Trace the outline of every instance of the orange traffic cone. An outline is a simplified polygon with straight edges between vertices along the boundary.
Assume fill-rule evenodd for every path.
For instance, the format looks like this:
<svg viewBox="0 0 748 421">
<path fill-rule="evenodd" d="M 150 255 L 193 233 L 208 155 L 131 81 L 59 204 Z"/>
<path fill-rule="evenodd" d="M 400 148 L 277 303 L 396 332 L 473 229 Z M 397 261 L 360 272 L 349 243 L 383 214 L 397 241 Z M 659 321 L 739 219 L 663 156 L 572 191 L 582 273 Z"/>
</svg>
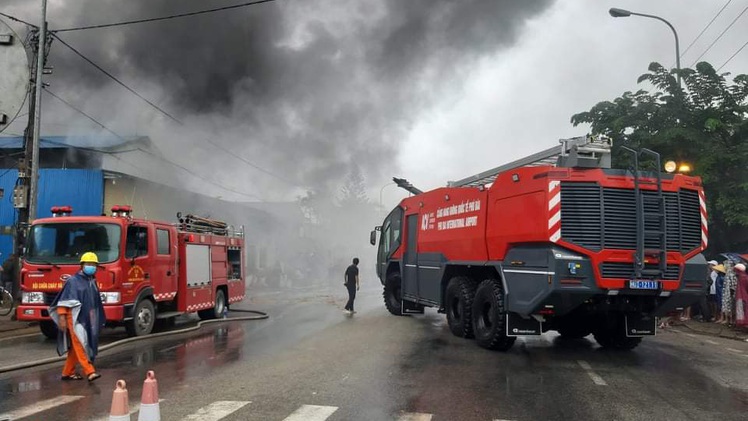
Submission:
<svg viewBox="0 0 748 421">
<path fill-rule="evenodd" d="M 126 384 L 124 380 L 118 380 L 116 383 L 116 388 L 113 392 L 112 404 L 111 407 L 109 421 L 131 421 L 129 411 L 128 392 L 126 388 Z"/>
<path fill-rule="evenodd" d="M 138 421 L 160 421 L 160 413 L 158 391 L 157 380 L 156 380 L 154 371 L 148 371 L 143 387 L 140 410 L 139 412 Z"/>
</svg>

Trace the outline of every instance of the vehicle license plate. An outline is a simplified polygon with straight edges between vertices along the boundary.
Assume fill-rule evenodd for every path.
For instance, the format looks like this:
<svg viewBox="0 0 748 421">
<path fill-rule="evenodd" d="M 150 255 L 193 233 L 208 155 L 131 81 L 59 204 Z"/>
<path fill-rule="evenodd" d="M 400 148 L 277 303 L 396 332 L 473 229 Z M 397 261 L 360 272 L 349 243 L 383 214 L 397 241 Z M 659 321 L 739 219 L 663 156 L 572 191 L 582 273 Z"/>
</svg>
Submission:
<svg viewBox="0 0 748 421">
<path fill-rule="evenodd" d="M 643 289 L 654 290 L 659 289 L 659 282 L 652 280 L 629 280 L 629 288 L 634 289 Z"/>
</svg>

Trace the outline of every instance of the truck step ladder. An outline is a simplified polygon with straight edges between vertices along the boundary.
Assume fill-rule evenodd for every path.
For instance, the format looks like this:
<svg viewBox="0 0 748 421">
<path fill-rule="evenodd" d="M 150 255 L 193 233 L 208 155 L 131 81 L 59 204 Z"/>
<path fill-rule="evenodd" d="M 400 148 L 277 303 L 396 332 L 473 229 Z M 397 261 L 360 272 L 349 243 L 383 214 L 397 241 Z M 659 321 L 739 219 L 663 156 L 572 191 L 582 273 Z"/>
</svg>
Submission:
<svg viewBox="0 0 748 421">
<path fill-rule="evenodd" d="M 655 279 L 663 279 L 667 266 L 667 228 L 665 204 L 665 198 L 662 190 L 661 165 L 660 154 L 644 147 L 640 152 L 622 145 L 623 150 L 630 152 L 633 158 L 633 165 L 629 170 L 633 172 L 634 184 L 634 192 L 636 203 L 636 249 L 634 257 L 634 275 L 636 279 L 648 278 Z M 656 176 L 654 181 L 642 180 L 642 175 L 639 169 L 639 158 L 644 155 L 650 155 L 655 159 L 657 171 L 655 171 Z M 656 268 L 646 267 L 646 260 L 648 256 L 655 256 L 657 263 Z M 653 185 L 658 188 L 654 191 L 641 189 L 641 185 Z"/>
<path fill-rule="evenodd" d="M 582 136 L 573 138 L 559 140 L 561 145 L 544 150 L 520 159 L 457 181 L 448 182 L 448 187 L 479 187 L 491 184 L 503 172 L 522 167 L 545 166 L 543 165 L 556 166 L 592 168 L 610 168 L 610 158 L 612 143 L 612 139 L 602 136 Z"/>
</svg>

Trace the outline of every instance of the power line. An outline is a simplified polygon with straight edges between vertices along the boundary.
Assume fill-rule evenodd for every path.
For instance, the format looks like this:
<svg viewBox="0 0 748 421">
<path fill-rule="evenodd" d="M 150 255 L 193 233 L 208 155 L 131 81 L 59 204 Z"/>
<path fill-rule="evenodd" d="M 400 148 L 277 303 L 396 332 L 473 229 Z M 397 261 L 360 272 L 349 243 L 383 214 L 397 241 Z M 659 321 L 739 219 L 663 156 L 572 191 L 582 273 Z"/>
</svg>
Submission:
<svg viewBox="0 0 748 421">
<path fill-rule="evenodd" d="M 720 34 L 707 48 L 693 63 L 691 66 L 692 67 L 721 39 L 724 35 L 742 16 L 744 14 L 748 11 L 748 6 L 746 6 L 740 14 L 723 30 Z"/>
<path fill-rule="evenodd" d="M 224 190 L 229 191 L 247 197 L 265 201 L 260 197 L 253 194 L 242 192 L 220 184 L 207 178 L 201 176 L 184 166 L 152 152 L 138 147 L 128 151 L 120 151 L 116 152 L 110 151 L 105 151 L 98 149 L 81 147 L 63 144 L 53 141 L 49 143 L 55 143 L 78 149 L 101 153 L 109 155 L 138 169 L 144 171 L 143 169 L 129 162 L 124 160 L 116 155 L 117 153 L 130 152 L 136 150 L 151 156 L 159 160 L 181 169 L 196 178 L 218 187 Z M 121 140 L 125 141 L 124 138 L 101 123 L 97 120 L 45 88 L 48 93 L 72 109 L 83 115 Z"/>
<path fill-rule="evenodd" d="M 742 45 L 739 49 L 726 60 L 717 70 L 718 71 L 720 70 L 726 65 L 743 50 L 747 45 L 748 47 L 748 40 L 746 43 Z"/>
<path fill-rule="evenodd" d="M 57 35 L 52 33 L 53 36 L 77 55 L 123 87 L 154 108 L 180 125 L 185 125 L 181 121 L 163 109 L 153 103 L 110 73 L 94 62 L 72 46 L 64 41 Z M 207 142 L 233 157 L 243 162 L 253 168 L 293 186 L 302 187 L 297 184 L 288 180 L 287 179 L 261 167 L 240 156 L 234 152 L 230 151 L 223 146 L 215 142 L 210 139 L 206 139 Z"/>
<path fill-rule="evenodd" d="M 277 0 L 257 0 L 253 1 L 235 5 L 216 8 L 180 14 L 144 19 L 120 22 L 79 27 L 54 30 L 54 32 L 64 32 L 103 28 L 128 25 L 142 23 L 160 21 L 178 18 L 193 16 L 210 13 L 246 7 L 266 3 L 273 2 Z"/>
<path fill-rule="evenodd" d="M 45 87 L 44 90 L 50 95 L 77 112 L 84 116 L 97 125 L 113 135 L 119 139 L 124 141 L 125 139 L 123 137 L 111 130 L 91 116 L 86 113 L 80 109 L 74 106 L 67 101 L 63 99 Z"/>
<path fill-rule="evenodd" d="M 723 6 L 702 30 L 681 54 L 680 58 L 682 59 L 683 57 L 697 41 L 706 31 L 720 15 L 725 9 L 733 0 L 728 0 Z"/>
<path fill-rule="evenodd" d="M 0 12 L 0 15 L 5 17 L 13 21 L 14 21 L 36 28 L 38 28 L 38 26 L 27 22 L 25 21 L 10 15 Z"/>
<path fill-rule="evenodd" d="M 179 120 L 141 95 L 137 92 L 122 82 L 113 75 L 91 60 L 69 44 L 62 40 L 58 35 L 53 32 L 52 35 L 54 37 L 77 55 L 100 71 L 117 83 L 165 115 L 176 122 L 182 124 Z"/>
</svg>

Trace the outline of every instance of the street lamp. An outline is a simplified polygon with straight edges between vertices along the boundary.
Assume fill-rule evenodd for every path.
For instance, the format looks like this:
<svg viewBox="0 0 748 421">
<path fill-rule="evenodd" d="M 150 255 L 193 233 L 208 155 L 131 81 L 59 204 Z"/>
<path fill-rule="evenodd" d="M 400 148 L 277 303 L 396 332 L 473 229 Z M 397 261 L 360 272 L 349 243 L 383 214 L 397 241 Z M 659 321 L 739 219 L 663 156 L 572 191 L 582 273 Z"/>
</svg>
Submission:
<svg viewBox="0 0 748 421">
<path fill-rule="evenodd" d="M 632 15 L 650 18 L 658 20 L 665 23 L 671 29 L 673 33 L 675 38 L 676 56 L 676 65 L 677 71 L 676 75 L 679 88 L 681 87 L 680 66 L 680 62 L 679 39 L 676 30 L 672 24 L 663 18 L 653 15 L 632 12 L 624 9 L 614 8 L 609 9 L 609 13 L 612 17 L 616 18 L 621 17 L 628 17 Z"/>
</svg>

